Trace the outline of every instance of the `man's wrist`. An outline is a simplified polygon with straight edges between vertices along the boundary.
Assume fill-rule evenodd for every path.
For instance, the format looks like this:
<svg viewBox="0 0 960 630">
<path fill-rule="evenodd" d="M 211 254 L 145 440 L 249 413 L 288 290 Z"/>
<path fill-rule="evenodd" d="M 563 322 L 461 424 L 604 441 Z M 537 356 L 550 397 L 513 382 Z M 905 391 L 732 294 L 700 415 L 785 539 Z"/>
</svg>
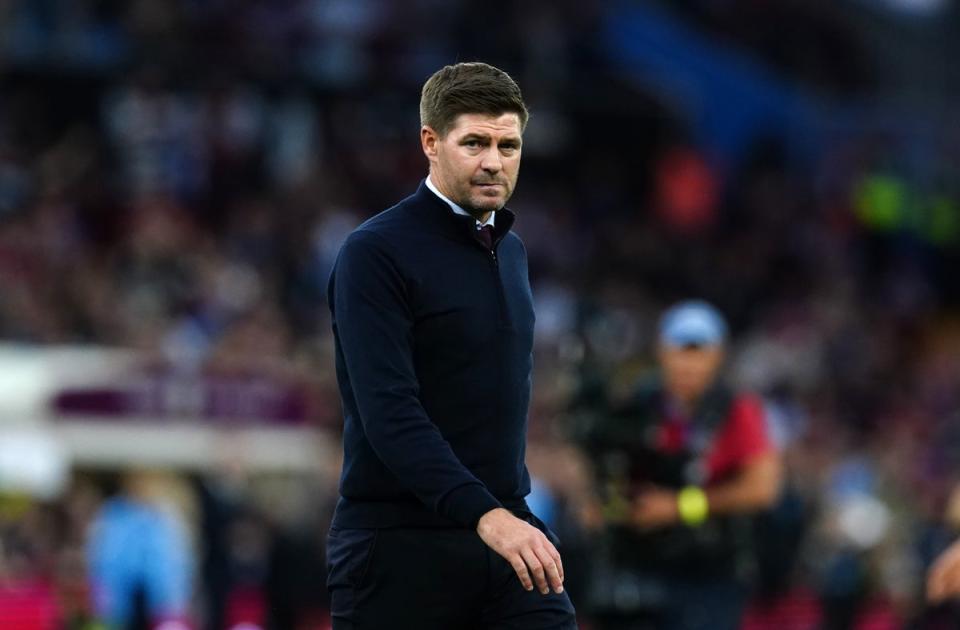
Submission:
<svg viewBox="0 0 960 630">
<path fill-rule="evenodd" d="M 496 517 L 500 512 L 513 515 L 506 508 L 500 507 L 495 508 L 491 509 L 481 515 L 476 524 L 476 530 L 480 532 L 482 524 L 490 520 L 485 518 L 489 516 Z"/>
</svg>

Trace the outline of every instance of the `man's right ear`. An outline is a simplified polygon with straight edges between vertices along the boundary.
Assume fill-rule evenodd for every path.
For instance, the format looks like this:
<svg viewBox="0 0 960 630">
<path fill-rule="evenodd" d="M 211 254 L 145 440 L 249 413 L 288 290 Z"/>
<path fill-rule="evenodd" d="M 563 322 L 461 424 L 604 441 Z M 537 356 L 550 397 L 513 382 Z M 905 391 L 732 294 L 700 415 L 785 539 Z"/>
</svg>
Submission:
<svg viewBox="0 0 960 630">
<path fill-rule="evenodd" d="M 440 141 L 439 136 L 434 129 L 429 126 L 425 125 L 421 129 L 421 138 L 422 150 L 428 159 L 436 157 L 437 153 L 437 146 Z"/>
</svg>

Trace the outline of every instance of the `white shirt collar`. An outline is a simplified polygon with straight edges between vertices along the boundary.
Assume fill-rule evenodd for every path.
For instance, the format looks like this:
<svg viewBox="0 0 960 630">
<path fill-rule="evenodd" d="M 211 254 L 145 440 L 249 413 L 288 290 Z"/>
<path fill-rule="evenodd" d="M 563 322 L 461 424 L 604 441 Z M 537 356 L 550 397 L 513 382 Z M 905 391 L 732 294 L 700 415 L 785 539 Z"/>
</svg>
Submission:
<svg viewBox="0 0 960 630">
<path fill-rule="evenodd" d="M 460 215 L 473 216 L 457 204 L 452 201 L 440 192 L 433 183 L 430 176 L 428 175 L 425 180 L 425 184 L 432 192 L 449 205 L 453 212 Z M 485 225 L 489 225 L 493 226 L 495 222 L 495 211 L 491 211 L 488 219 L 484 222 L 476 221 L 478 229 Z"/>
</svg>

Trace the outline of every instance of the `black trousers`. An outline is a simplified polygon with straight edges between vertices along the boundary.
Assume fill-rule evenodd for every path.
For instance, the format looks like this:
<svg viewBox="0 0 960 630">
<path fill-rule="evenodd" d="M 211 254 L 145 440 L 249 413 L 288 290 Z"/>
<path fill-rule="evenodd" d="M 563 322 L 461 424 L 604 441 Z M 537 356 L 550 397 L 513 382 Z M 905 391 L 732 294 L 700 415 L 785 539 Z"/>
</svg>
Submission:
<svg viewBox="0 0 960 630">
<path fill-rule="evenodd" d="M 536 590 L 525 591 L 511 566 L 469 529 L 399 529 L 331 529 L 327 539 L 328 581 L 334 630 L 501 630 L 514 629 L 573 630 L 577 628 L 574 609 L 566 593 L 543 595 Z M 530 522 L 552 536 L 537 519 L 531 517 Z"/>
</svg>

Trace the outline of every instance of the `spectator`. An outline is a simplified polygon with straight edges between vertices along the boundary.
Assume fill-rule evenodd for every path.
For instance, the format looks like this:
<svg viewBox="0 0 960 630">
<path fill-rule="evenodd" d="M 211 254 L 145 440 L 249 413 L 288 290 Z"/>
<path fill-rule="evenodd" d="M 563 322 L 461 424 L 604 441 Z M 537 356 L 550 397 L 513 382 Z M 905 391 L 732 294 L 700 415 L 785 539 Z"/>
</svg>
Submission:
<svg viewBox="0 0 960 630">
<path fill-rule="evenodd" d="M 630 402 L 614 414 L 599 418 L 586 434 L 584 443 L 596 464 L 601 504 L 596 507 L 608 553 L 607 579 L 597 582 L 597 604 L 603 628 L 657 628 L 673 630 L 738 629 L 748 597 L 746 568 L 748 537 L 744 518 L 772 505 L 778 494 L 781 463 L 767 436 L 762 407 L 755 397 L 734 391 L 722 380 L 721 369 L 727 338 L 726 325 L 717 311 L 706 303 L 694 301 L 677 304 L 663 315 L 659 332 L 660 378 L 644 385 Z"/>
</svg>

